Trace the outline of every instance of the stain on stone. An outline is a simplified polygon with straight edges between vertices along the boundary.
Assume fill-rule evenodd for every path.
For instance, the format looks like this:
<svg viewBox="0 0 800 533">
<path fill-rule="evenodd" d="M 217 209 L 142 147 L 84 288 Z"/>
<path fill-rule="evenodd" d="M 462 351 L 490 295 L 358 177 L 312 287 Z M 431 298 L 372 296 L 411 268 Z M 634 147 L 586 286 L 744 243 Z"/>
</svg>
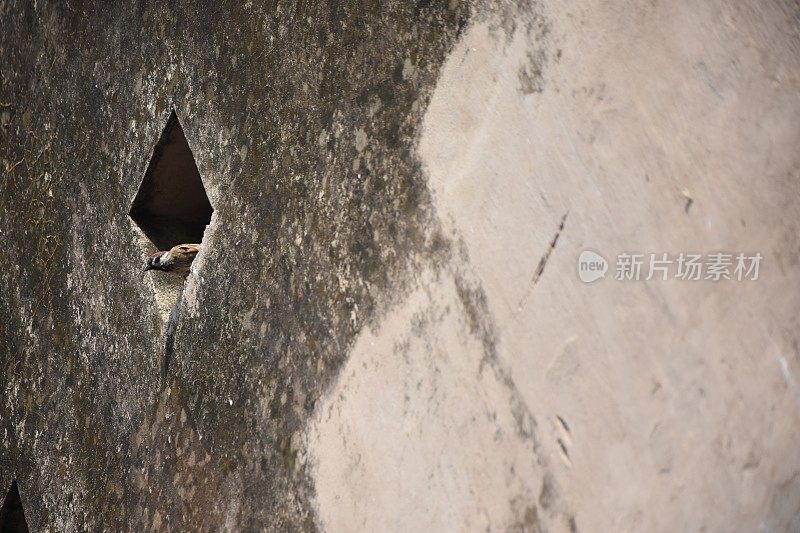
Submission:
<svg viewBox="0 0 800 533">
<path fill-rule="evenodd" d="M 487 23 L 493 35 L 498 39 L 502 39 L 506 44 L 510 44 L 518 33 L 524 41 L 527 50 L 525 62 L 519 66 L 517 73 L 520 84 L 520 92 L 527 95 L 542 92 L 546 86 L 545 72 L 553 57 L 558 61 L 562 53 L 554 46 L 551 31 L 551 25 L 544 15 L 544 9 L 538 0 L 517 0 L 513 1 L 493 0 L 486 0 L 474 16 L 474 21 Z"/>
<path fill-rule="evenodd" d="M 567 519 L 567 523 L 569 528 L 570 533 L 578 533 L 578 529 L 575 517 L 573 515 L 569 515 Z"/>
<path fill-rule="evenodd" d="M 545 533 L 546 530 L 541 522 L 536 505 L 531 504 L 524 508 L 524 512 L 518 513 L 517 520 L 508 526 L 507 530 L 516 533 Z"/>
<path fill-rule="evenodd" d="M 500 361 L 497 354 L 496 337 L 494 323 L 488 307 L 485 293 L 479 284 L 469 282 L 465 276 L 457 273 L 455 277 L 457 293 L 466 314 L 470 331 L 482 341 L 484 354 L 481 364 L 481 372 L 488 365 L 497 377 L 510 391 L 512 403 L 511 407 L 517 433 L 523 438 L 530 442 L 534 452 L 538 451 L 539 443 L 535 435 L 536 421 L 518 389 L 508 370 Z"/>
<path fill-rule="evenodd" d="M 544 510 L 548 510 L 552 508 L 556 501 L 558 496 L 557 490 L 555 484 L 555 480 L 553 476 L 550 472 L 546 472 L 543 479 L 541 490 L 539 496 L 539 504 Z"/>
<path fill-rule="evenodd" d="M 520 89 L 523 94 L 541 93 L 544 89 L 545 84 L 544 77 L 544 70 L 547 61 L 547 57 L 543 49 L 532 51 L 528 51 L 526 55 L 527 61 L 519 67 L 518 74 L 520 85 Z"/>
<path fill-rule="evenodd" d="M 464 278 L 456 278 L 456 290 L 467 317 L 470 331 L 481 339 L 484 347 L 484 351 L 487 356 L 492 358 L 496 356 L 496 352 L 494 332 L 493 328 L 489 322 L 488 313 L 488 309 L 485 292 L 479 286 L 470 286 Z"/>
</svg>

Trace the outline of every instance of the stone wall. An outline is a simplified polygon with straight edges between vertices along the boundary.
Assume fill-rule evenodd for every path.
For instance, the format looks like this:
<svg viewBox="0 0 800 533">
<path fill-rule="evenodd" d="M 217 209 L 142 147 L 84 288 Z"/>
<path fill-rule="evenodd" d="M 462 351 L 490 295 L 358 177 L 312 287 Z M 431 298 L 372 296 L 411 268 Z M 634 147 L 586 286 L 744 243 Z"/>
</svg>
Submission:
<svg viewBox="0 0 800 533">
<path fill-rule="evenodd" d="M 0 492 L 16 486 L 31 530 L 249 530 L 792 531 L 800 528 L 800 354 L 798 328 L 800 236 L 800 10 L 793 2 L 588 2 L 572 5 L 551 1 L 255 3 L 28 3 L 0 2 L 0 386 Z M 171 114 L 178 117 L 213 211 L 191 274 L 170 316 L 159 273 L 141 274 L 147 239 L 128 215 Z M 579 281 L 576 258 L 587 248 L 611 258 L 619 252 L 761 252 L 764 258 L 758 281 Z"/>
</svg>

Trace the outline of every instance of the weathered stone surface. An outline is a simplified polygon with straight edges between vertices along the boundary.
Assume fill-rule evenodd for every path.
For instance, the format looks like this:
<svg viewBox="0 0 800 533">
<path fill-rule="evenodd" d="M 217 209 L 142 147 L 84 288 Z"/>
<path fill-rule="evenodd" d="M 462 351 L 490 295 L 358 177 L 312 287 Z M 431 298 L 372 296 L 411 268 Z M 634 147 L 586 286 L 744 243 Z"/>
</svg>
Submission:
<svg viewBox="0 0 800 533">
<path fill-rule="evenodd" d="M 0 344 L 0 488 L 16 482 L 32 530 L 475 529 L 535 531 L 788 530 L 798 527 L 800 408 L 797 346 L 799 66 L 796 6 L 777 1 L 731 6 L 727 2 L 572 6 L 554 2 L 365 2 L 225 4 L 0 3 Z M 140 274 L 142 251 L 127 215 L 158 137 L 175 108 L 215 211 L 171 325 L 159 313 L 153 282 Z M 766 256 L 761 280 L 750 284 L 581 284 L 574 273 L 577 254 L 587 246 L 603 251 L 760 250 Z"/>
<path fill-rule="evenodd" d="M 419 267 L 446 253 L 432 213 L 424 176 L 412 149 L 438 69 L 467 17 L 467 6 L 359 3 L 244 5 L 93 4 L 35 5 L 4 3 L 2 52 L 3 156 L 2 209 L 4 422 L 2 483 L 17 475 L 25 502 L 32 502 L 27 518 L 35 527 L 197 527 L 312 526 L 312 487 L 307 466 L 299 461 L 297 437 L 365 324 L 377 319 Z M 140 275 L 141 257 L 127 215 L 155 143 L 174 105 L 216 211 L 183 301 L 169 376 L 161 378 L 165 331 L 155 310 L 152 284 Z"/>
</svg>

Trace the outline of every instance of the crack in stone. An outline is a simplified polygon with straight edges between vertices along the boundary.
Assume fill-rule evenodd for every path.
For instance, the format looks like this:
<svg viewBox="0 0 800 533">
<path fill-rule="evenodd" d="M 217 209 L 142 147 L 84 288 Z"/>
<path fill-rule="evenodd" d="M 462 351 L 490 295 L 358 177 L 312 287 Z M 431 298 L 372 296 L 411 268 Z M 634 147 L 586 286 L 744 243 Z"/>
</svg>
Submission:
<svg viewBox="0 0 800 533">
<path fill-rule="evenodd" d="M 563 231 L 569 211 L 567 211 L 562 217 L 558 229 L 549 246 L 539 263 L 532 279 L 532 289 L 538 282 L 552 253 L 556 246 L 561 233 Z"/>
<path fill-rule="evenodd" d="M 175 304 L 172 308 L 166 326 L 163 366 L 163 378 L 167 377 L 170 362 L 174 353 L 175 336 L 179 320 L 179 311 L 182 303 L 183 295 L 183 291 L 181 291 Z"/>
<path fill-rule="evenodd" d="M 524 306 L 540 279 L 543 273 L 551 255 L 556 247 L 561 234 L 564 229 L 569 212 L 567 210 L 561 218 L 558 228 L 546 251 L 540 260 L 534 273 L 531 281 L 531 285 L 525 293 L 518 305 L 518 309 L 521 310 Z"/>
</svg>

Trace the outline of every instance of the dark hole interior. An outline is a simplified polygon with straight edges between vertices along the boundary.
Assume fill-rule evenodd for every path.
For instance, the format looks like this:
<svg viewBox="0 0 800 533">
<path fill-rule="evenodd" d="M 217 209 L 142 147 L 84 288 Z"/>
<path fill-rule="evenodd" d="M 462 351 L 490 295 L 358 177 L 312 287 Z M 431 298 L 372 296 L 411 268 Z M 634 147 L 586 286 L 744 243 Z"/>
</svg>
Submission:
<svg viewBox="0 0 800 533">
<path fill-rule="evenodd" d="M 22 532 L 26 533 L 29 531 L 25 517 L 16 481 L 13 481 L 11 486 L 0 509 L 0 533 L 15 533 Z"/>
<path fill-rule="evenodd" d="M 178 244 L 201 242 L 205 227 L 209 224 L 213 210 L 205 191 L 193 156 L 177 116 L 173 109 L 165 128 L 157 144 L 141 185 L 132 205 L 129 215 L 151 241 L 161 250 L 166 250 Z"/>
</svg>

